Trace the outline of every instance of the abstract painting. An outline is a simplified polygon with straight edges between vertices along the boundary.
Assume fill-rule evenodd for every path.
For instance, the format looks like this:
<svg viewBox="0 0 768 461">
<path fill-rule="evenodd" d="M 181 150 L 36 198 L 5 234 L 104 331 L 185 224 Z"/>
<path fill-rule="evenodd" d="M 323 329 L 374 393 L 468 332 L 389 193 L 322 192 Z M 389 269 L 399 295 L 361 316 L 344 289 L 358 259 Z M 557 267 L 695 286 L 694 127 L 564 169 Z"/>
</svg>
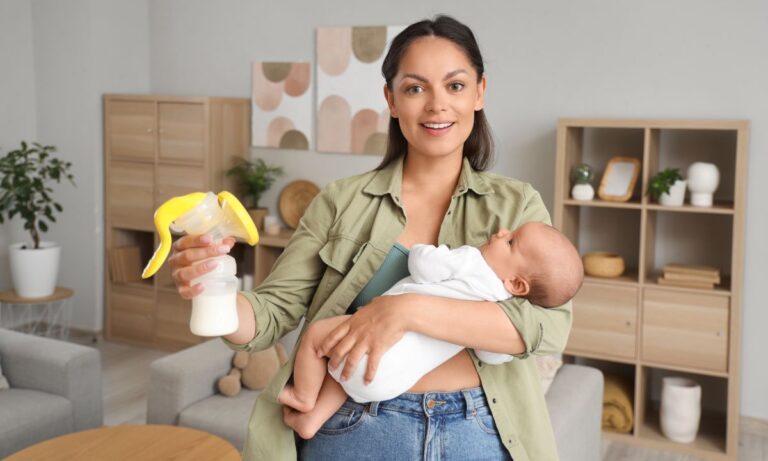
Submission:
<svg viewBox="0 0 768 461">
<path fill-rule="evenodd" d="M 254 62 L 252 70 L 252 146 L 304 150 L 308 150 L 312 124 L 311 67 L 309 62 Z"/>
<path fill-rule="evenodd" d="M 355 27 L 317 28 L 317 131 L 316 147 L 318 151 L 361 154 L 383 154 L 386 149 L 388 128 L 390 116 L 383 93 L 384 79 L 381 74 L 381 64 L 392 40 L 405 26 L 381 26 L 377 27 Z"/>
</svg>

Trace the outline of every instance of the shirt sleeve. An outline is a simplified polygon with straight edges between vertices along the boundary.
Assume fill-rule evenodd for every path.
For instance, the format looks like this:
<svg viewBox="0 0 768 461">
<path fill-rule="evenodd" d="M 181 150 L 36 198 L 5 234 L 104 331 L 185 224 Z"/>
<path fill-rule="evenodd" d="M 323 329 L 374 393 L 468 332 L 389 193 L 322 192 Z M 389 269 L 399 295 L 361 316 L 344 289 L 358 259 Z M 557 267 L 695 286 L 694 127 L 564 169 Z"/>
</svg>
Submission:
<svg viewBox="0 0 768 461">
<path fill-rule="evenodd" d="M 248 344 L 236 344 L 221 338 L 229 347 L 235 350 L 253 351 L 266 349 L 275 343 L 279 338 L 296 328 L 305 314 L 326 267 L 318 254 L 327 241 L 328 232 L 336 214 L 336 208 L 330 192 L 327 187 L 313 199 L 299 223 L 298 227 L 268 276 L 255 290 L 239 292 L 252 304 L 257 330 L 255 337 Z"/>
<path fill-rule="evenodd" d="M 525 358 L 531 355 L 549 355 L 559 353 L 565 349 L 572 323 L 572 305 L 571 301 L 555 308 L 545 308 L 532 304 L 526 299 L 514 297 L 498 303 L 518 331 L 525 345 L 525 350 L 521 353 L 514 356 L 518 358 Z M 518 226 L 533 221 L 551 224 L 550 216 L 538 192 L 526 183 L 525 190 L 525 206 Z"/>
<path fill-rule="evenodd" d="M 461 261 L 461 256 L 458 250 L 451 250 L 445 245 L 438 246 L 422 244 L 414 244 L 410 250 L 408 260 L 408 267 L 411 278 L 417 283 L 436 283 L 452 279 L 462 266 Z"/>
</svg>

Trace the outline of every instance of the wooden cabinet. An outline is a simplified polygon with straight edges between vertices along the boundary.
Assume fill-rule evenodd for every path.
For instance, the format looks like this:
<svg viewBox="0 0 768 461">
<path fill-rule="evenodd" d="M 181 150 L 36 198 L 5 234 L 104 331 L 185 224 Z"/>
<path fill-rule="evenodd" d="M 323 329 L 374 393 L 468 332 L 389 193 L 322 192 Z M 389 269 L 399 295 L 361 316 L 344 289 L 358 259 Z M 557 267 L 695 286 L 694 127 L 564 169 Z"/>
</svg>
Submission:
<svg viewBox="0 0 768 461">
<path fill-rule="evenodd" d="M 554 223 L 574 244 L 582 254 L 595 251 L 606 251 L 623 256 L 627 270 L 617 278 L 586 277 L 583 287 L 574 299 L 573 328 L 564 356 L 565 360 L 593 365 L 608 373 L 621 376 L 633 384 L 634 428 L 628 435 L 605 431 L 607 437 L 711 460 L 738 460 L 739 420 L 741 291 L 743 282 L 744 232 L 747 152 L 749 123 L 744 121 L 564 119 L 558 122 L 554 215 Z M 717 165 L 721 178 L 712 207 L 702 208 L 687 204 L 677 207 L 661 206 L 646 194 L 652 176 L 664 168 L 679 168 L 684 177 L 689 165 L 700 160 Z M 663 376 L 678 375 L 698 381 L 702 387 L 702 417 L 698 436 L 692 444 L 674 443 L 663 435 L 659 422 L 660 387 Z M 584 161 L 596 171 L 595 190 L 609 160 L 615 156 L 635 158 L 641 166 L 640 177 L 628 200 L 621 202 L 600 200 L 581 201 L 570 198 L 572 168 Z M 723 280 L 713 289 L 673 287 L 657 282 L 666 264 L 708 265 L 719 269 Z"/>
<path fill-rule="evenodd" d="M 171 197 L 199 191 L 218 191 L 231 188 L 231 183 L 225 180 L 225 170 L 232 166 L 236 157 L 247 158 L 250 145 L 250 100 L 237 98 L 185 97 L 150 95 L 104 95 L 105 180 L 105 258 L 109 258 L 111 248 L 128 246 L 138 248 L 143 266 L 147 263 L 158 243 L 155 234 L 153 219 L 155 208 Z M 151 280 L 114 284 L 109 277 L 105 277 L 105 338 L 173 350 L 194 344 L 202 340 L 189 332 L 190 302 L 182 300 L 173 288 L 169 271 L 166 266 Z M 129 269 L 140 273 L 144 266 Z M 104 267 L 110 267 L 108 259 Z"/>
</svg>

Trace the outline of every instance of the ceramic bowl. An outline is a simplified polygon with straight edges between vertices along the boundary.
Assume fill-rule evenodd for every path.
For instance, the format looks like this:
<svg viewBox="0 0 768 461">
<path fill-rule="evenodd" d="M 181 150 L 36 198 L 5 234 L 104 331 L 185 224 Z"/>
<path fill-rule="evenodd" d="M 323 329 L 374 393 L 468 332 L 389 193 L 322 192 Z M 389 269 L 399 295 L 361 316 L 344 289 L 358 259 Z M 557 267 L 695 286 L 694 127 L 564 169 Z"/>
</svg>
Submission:
<svg viewBox="0 0 768 461">
<path fill-rule="evenodd" d="M 593 252 L 583 255 L 584 270 L 586 275 L 600 277 L 617 277 L 623 274 L 625 270 L 625 265 L 623 257 L 614 253 L 606 252 Z"/>
</svg>

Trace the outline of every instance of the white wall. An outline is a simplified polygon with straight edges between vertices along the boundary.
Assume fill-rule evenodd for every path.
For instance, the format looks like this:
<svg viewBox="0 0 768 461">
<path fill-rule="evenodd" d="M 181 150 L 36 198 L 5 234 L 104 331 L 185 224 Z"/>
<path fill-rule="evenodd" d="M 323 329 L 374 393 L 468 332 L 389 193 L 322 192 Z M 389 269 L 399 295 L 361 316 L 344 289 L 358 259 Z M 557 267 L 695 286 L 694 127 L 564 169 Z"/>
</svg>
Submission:
<svg viewBox="0 0 768 461">
<path fill-rule="evenodd" d="M 0 135 L 0 156 L 17 148 L 21 140 L 31 140 L 36 138 L 36 99 L 34 79 L 34 58 L 32 34 L 32 18 L 29 0 L 0 0 L 0 70 Z M 10 271 L 8 265 L 8 245 L 23 238 L 24 234 L 20 221 L 0 225 L 0 291 L 11 288 Z"/>
<path fill-rule="evenodd" d="M 768 272 L 760 263 L 768 258 L 768 246 L 760 236 L 768 234 L 768 219 L 760 199 L 768 195 L 768 185 L 758 174 L 766 170 L 768 99 L 764 84 L 768 76 L 768 3 L 758 0 L 725 3 L 715 0 L 694 0 L 630 2 L 543 0 L 539 2 L 495 0 L 471 5 L 457 1 L 425 1 L 361 2 L 350 0 L 257 2 L 245 0 L 187 0 L 33 1 L 31 20 L 22 0 L 0 0 L 0 8 L 20 16 L 19 22 L 0 19 L 0 25 L 9 22 L 27 36 L 24 14 L 34 30 L 34 67 L 27 56 L 22 76 L 36 75 L 34 94 L 25 85 L 26 78 L 0 73 L 0 95 L 6 95 L 6 85 L 14 85 L 17 100 L 38 105 L 36 116 L 19 127 L 77 156 L 78 189 L 63 192 L 67 216 L 56 231 L 67 247 L 64 267 L 77 267 L 80 274 L 68 280 L 83 295 L 79 323 L 100 328 L 102 274 L 101 122 L 97 96 L 106 91 L 150 91 L 158 93 L 249 97 L 250 63 L 255 60 L 314 60 L 314 32 L 318 26 L 406 24 L 444 11 L 471 25 L 485 55 L 489 80 L 487 112 L 498 141 L 497 172 L 532 182 L 552 204 L 556 118 L 566 116 L 607 117 L 740 118 L 752 119 L 743 330 L 742 414 L 768 419 L 768 368 L 762 366 L 768 342 L 761 329 L 768 324 L 768 311 L 762 305 L 758 287 Z M 369 169 L 379 158 L 256 149 L 252 154 L 285 167 L 287 173 L 264 198 L 274 212 L 278 192 L 285 183 L 296 178 L 308 178 L 322 185 L 333 179 Z M 8 53 L 30 54 L 4 44 L 8 31 L 0 28 L 0 65 L 9 63 Z M 7 135 L 1 125 L 0 142 L 19 137 Z M 0 117 L 9 112 L 0 106 Z"/>
<path fill-rule="evenodd" d="M 44 0 L 7 2 L 3 0 L 0 24 L 10 23 L 13 29 L 0 29 L 0 60 L 4 70 L 0 75 L 0 91 L 13 94 L 7 106 L 3 97 L 0 112 L 3 117 L 16 106 L 29 107 L 29 112 L 21 112 L 30 122 L 19 126 L 0 125 L 0 140 L 4 144 L 29 139 L 57 146 L 60 157 L 72 162 L 76 188 L 67 183 L 53 185 L 56 200 L 62 204 L 64 211 L 43 238 L 59 242 L 63 246 L 59 284 L 74 289 L 72 326 L 100 332 L 103 321 L 103 167 L 101 95 L 106 92 L 149 92 L 149 34 L 147 1 L 101 0 Z M 26 234 L 18 232 L 18 223 L 6 227 L 1 234 L 0 264 L 3 285 L 10 286 L 7 258 L 7 243 L 27 238 Z M 18 60 L 22 65 L 20 75 L 10 75 Z M 6 53 L 19 54 L 18 59 L 5 58 Z"/>
</svg>

